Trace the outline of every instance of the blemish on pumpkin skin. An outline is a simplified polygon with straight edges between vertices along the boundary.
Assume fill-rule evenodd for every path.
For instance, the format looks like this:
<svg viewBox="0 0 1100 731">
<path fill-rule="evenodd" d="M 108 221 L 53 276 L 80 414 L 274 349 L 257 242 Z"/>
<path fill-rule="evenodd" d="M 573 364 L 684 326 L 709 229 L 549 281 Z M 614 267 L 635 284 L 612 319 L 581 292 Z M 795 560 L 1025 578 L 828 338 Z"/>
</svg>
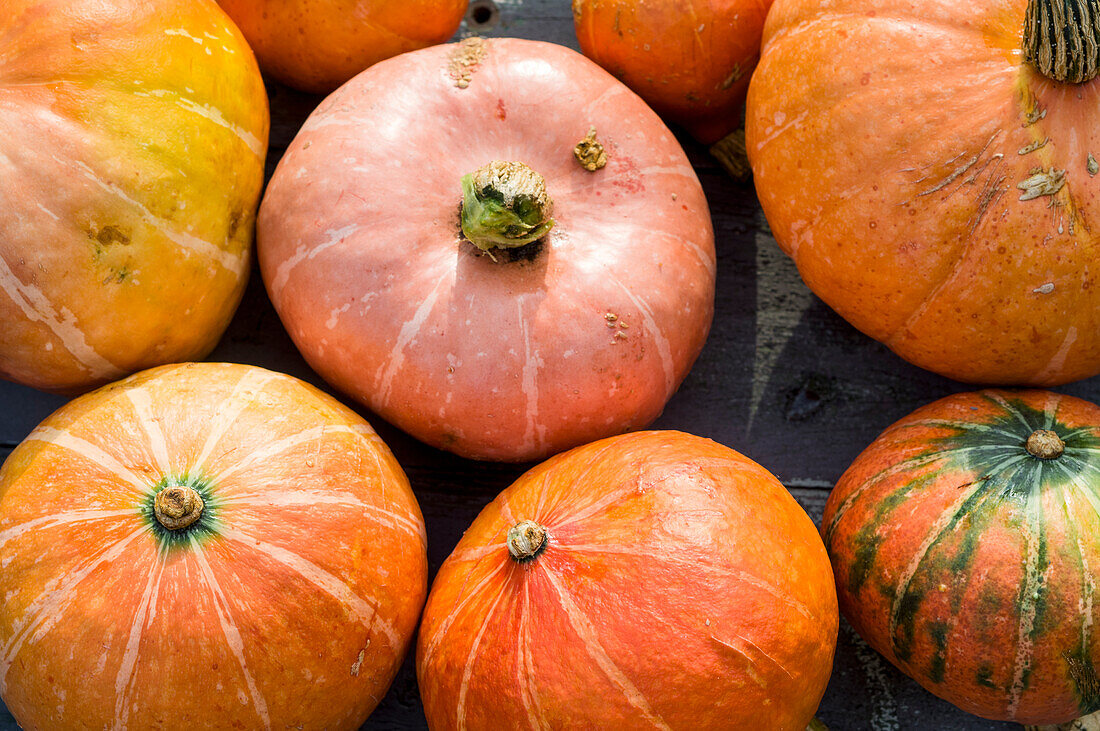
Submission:
<svg viewBox="0 0 1100 731">
<path fill-rule="evenodd" d="M 470 84 L 473 74 L 487 55 L 488 43 L 484 38 L 474 36 L 465 39 L 458 43 L 451 55 L 448 68 L 448 74 L 458 89 L 466 89 Z"/>
<path fill-rule="evenodd" d="M 496 115 L 499 120 L 505 121 L 507 117 L 507 114 L 503 98 L 498 98 L 496 110 Z"/>
</svg>

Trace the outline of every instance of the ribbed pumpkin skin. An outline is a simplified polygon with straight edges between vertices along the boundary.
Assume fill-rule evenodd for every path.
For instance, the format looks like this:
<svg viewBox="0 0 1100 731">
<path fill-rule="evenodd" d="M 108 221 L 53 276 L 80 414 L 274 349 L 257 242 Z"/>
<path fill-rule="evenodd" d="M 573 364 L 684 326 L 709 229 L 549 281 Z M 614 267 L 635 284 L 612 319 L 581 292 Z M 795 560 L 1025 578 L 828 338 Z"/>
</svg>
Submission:
<svg viewBox="0 0 1100 731">
<path fill-rule="evenodd" d="M 984 391 L 952 396 L 923 407 L 886 430 L 844 473 L 827 502 L 822 527 L 835 572 L 842 613 L 867 642 L 927 689 L 970 712 L 984 717 L 1028 723 L 1061 723 L 1100 709 L 1100 687 L 1094 667 L 1100 658 L 1095 572 L 1100 565 L 1100 494 L 1100 408 L 1079 399 L 1042 391 L 1012 392 Z M 1029 454 L 1024 443 L 1034 429 L 1052 429 L 1066 442 L 1064 455 L 1045 461 Z"/>
<path fill-rule="evenodd" d="M 713 232 L 705 196 L 684 151 L 658 117 L 630 90 L 583 56 L 559 45 L 513 39 L 485 39 L 479 62 L 463 74 L 456 59 L 478 47 L 455 44 L 424 49 L 376 64 L 333 94 L 310 116 L 280 162 L 263 198 L 258 225 L 258 255 L 270 298 L 303 357 L 329 382 L 419 439 L 469 458 L 518 461 L 533 460 L 607 436 L 644 427 L 656 419 L 702 349 L 713 314 L 715 264 Z M 495 160 L 524 162 L 544 177 L 556 223 L 529 258 L 480 252 L 460 232 L 461 177 Z M 607 167 L 591 173 L 577 164 L 572 151 L 593 125 L 608 154 Z"/>
<path fill-rule="evenodd" d="M 780 729 L 803 731 L 814 714 L 830 675 L 838 623 L 835 594 L 827 558 L 812 522 L 780 483 L 763 468 L 734 451 L 706 439 L 676 432 L 641 432 L 603 440 L 562 454 L 530 470 L 484 509 L 437 573 L 418 637 L 418 679 L 428 723 L 433 730 L 549 728 Z M 504 542 L 510 526 L 529 519 L 547 528 L 550 538 L 543 552 L 524 564 L 514 560 Z"/>
<path fill-rule="evenodd" d="M 0 328 L 0 377 L 48 390 L 78 392 L 148 366 L 203 357 L 214 347 L 236 308 L 247 278 L 255 214 L 262 183 L 268 131 L 267 97 L 255 60 L 239 31 L 212 0 L 5 0 L 0 19 Z"/>
<path fill-rule="evenodd" d="M 217 0 L 244 33 L 264 70 L 283 83 L 312 93 L 328 93 L 370 65 L 395 55 L 446 41 L 456 32 L 467 8 L 467 0 Z"/>
<path fill-rule="evenodd" d="M 761 60 L 748 94 L 747 147 L 761 204 L 778 243 L 796 262 L 806 285 L 852 324 L 916 365 L 959 380 L 984 384 L 1055 385 L 1100 373 L 1100 289 L 1095 278 L 1096 221 L 1100 220 L 1100 182 L 1089 174 L 1089 154 L 1100 160 L 1100 81 L 1073 86 L 1050 81 L 1024 62 L 1020 49 L 1026 0 L 777 0 L 766 23 Z M 1065 184 L 1054 194 L 1019 200 L 1026 192 L 1018 186 L 1038 172 L 1064 171 Z"/>
<path fill-rule="evenodd" d="M 77 399 L 48 418 L 10 455 L 0 472 L 0 690 L 9 709 L 23 729 L 98 728 L 357 729 L 384 694 L 404 656 L 426 593 L 425 536 L 420 512 L 404 474 L 384 444 L 364 421 L 332 398 L 291 377 L 244 365 L 191 364 L 151 369 Z M 147 511 L 153 488 L 167 477 L 195 487 L 207 503 L 201 519 L 185 535 L 165 531 Z"/>
<path fill-rule="evenodd" d="M 762 30 L 772 0 L 697 0 L 686 5 L 680 0 L 641 1 L 637 0 L 572 0 L 576 34 L 583 53 L 632 88 L 664 118 L 685 127 L 697 140 L 712 145 L 741 125 L 742 108 L 752 72 L 758 60 Z"/>
</svg>

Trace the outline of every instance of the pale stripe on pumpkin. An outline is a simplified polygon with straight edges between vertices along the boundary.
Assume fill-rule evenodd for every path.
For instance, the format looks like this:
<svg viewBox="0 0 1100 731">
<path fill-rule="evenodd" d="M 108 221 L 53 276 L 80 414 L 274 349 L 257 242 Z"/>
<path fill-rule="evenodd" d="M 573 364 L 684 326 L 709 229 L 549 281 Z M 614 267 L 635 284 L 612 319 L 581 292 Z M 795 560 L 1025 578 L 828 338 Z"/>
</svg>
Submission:
<svg viewBox="0 0 1100 731">
<path fill-rule="evenodd" d="M 533 663 L 533 656 L 530 650 L 531 642 L 529 625 L 530 607 L 530 589 L 529 582 L 523 582 L 523 601 L 520 609 L 519 628 L 517 635 L 517 648 L 516 681 L 521 693 L 521 699 L 529 721 L 534 731 L 541 731 L 550 727 L 543 720 L 536 687 L 537 676 Z"/>
<path fill-rule="evenodd" d="M 556 579 L 551 571 L 547 570 L 543 574 L 559 598 L 560 603 L 570 624 L 583 643 L 587 653 L 597 664 L 609 680 L 622 691 L 627 701 L 641 712 L 647 720 L 656 727 L 668 731 L 672 728 L 658 715 L 654 711 L 645 697 L 608 655 L 600 643 L 595 629 Z"/>
<path fill-rule="evenodd" d="M 269 490 L 262 492 L 243 493 L 231 495 L 219 501 L 224 508 L 238 506 L 259 508 L 328 505 L 342 506 L 372 514 L 379 523 L 389 528 L 403 530 L 419 538 L 424 538 L 424 533 L 420 524 L 406 517 L 361 500 L 354 493 L 333 491 L 323 492 L 314 492 L 307 490 L 296 490 L 290 491 Z"/>
<path fill-rule="evenodd" d="M 101 520 L 107 518 L 125 517 L 132 518 L 139 515 L 139 511 L 135 509 L 121 509 L 117 510 L 81 510 L 43 516 L 23 522 L 0 532 L 0 549 L 9 541 L 18 538 L 29 531 L 38 530 L 44 530 L 81 522 Z"/>
<path fill-rule="evenodd" d="M 99 447 L 68 432 L 45 426 L 39 426 L 27 437 L 26 441 L 42 441 L 71 451 L 82 456 L 110 472 L 123 481 L 128 483 L 141 493 L 146 494 L 152 490 L 151 480 L 137 475 Z"/>
<path fill-rule="evenodd" d="M 202 449 L 195 461 L 195 467 L 205 472 L 206 462 L 213 450 L 220 442 L 229 428 L 235 423 L 244 409 L 248 407 L 269 382 L 281 375 L 276 373 L 257 369 L 250 369 L 245 371 L 227 399 L 219 403 L 214 419 Z"/>
<path fill-rule="evenodd" d="M 26 643 L 38 643 L 62 618 L 64 613 L 78 594 L 77 587 L 91 574 L 103 564 L 117 560 L 132 541 L 149 530 L 147 526 L 142 526 L 100 551 L 82 564 L 46 584 L 37 598 L 27 606 L 19 620 L 13 623 L 11 639 L 0 651 L 0 694 L 7 690 L 7 672 Z"/>
<path fill-rule="evenodd" d="M 538 402 L 539 398 L 538 381 L 539 372 L 542 360 L 537 351 L 532 350 L 528 323 L 524 315 L 523 306 L 524 296 L 519 296 L 516 301 L 518 321 L 524 346 L 524 364 L 522 370 L 521 390 L 526 400 L 526 424 L 522 452 L 529 452 L 536 444 L 539 451 L 544 450 L 546 427 L 538 425 Z"/>
<path fill-rule="evenodd" d="M 1021 590 L 1017 643 L 1013 666 L 1013 679 L 1009 697 L 1008 714 L 1010 718 L 1014 718 L 1026 686 L 1024 678 L 1032 663 L 1034 649 L 1031 634 L 1034 628 L 1037 610 L 1036 606 L 1037 594 L 1041 580 L 1038 568 L 1041 534 L 1043 530 L 1041 500 L 1037 500 L 1042 484 L 1038 479 L 1030 491 L 1024 510 L 1027 519 L 1020 524 L 1026 543 L 1026 552 L 1024 584 Z"/>
<path fill-rule="evenodd" d="M 326 229 L 327 240 L 315 246 L 300 244 L 294 253 L 279 265 L 271 282 L 270 293 L 272 299 L 278 302 L 280 293 L 285 286 L 292 272 L 302 261 L 307 259 L 311 260 L 327 249 L 346 240 L 346 238 L 359 229 L 359 224 L 350 224 L 338 229 Z"/>
<path fill-rule="evenodd" d="M 395 627 L 377 614 L 377 600 L 368 601 L 360 597 L 349 589 L 346 582 L 316 564 L 289 550 L 273 544 L 260 541 L 253 536 L 229 527 L 223 527 L 219 532 L 223 538 L 240 543 L 249 549 L 263 554 L 290 569 L 340 603 L 354 619 L 369 629 L 376 627 L 386 636 L 391 648 L 396 650 L 401 647 L 400 637 Z"/>
<path fill-rule="evenodd" d="M 378 397 L 372 400 L 383 409 L 388 405 L 392 381 L 404 364 L 404 349 L 416 338 L 432 310 L 451 273 L 447 270 L 417 308 L 412 318 L 403 323 L 389 358 L 379 370 L 375 377 L 376 385 L 374 392 Z"/>
<path fill-rule="evenodd" d="M 136 666 L 143 631 L 150 618 L 150 607 L 155 604 L 155 597 L 159 592 L 160 580 L 164 566 L 163 555 L 158 551 L 150 568 L 148 580 L 128 635 L 126 646 L 116 679 L 115 687 L 116 693 L 115 716 L 113 728 L 117 731 L 125 729 L 130 710 L 129 706 L 130 694 L 134 685 L 135 675 L 134 670 Z"/>
<path fill-rule="evenodd" d="M 166 438 L 158 423 L 158 419 L 153 414 L 153 404 L 151 396 L 145 388 L 133 387 L 125 391 L 127 398 L 133 405 L 137 418 L 137 423 L 146 436 L 146 441 L 162 477 L 168 477 L 174 474 Z"/>
<path fill-rule="evenodd" d="M 203 550 L 193 533 L 190 538 L 190 545 L 199 564 L 204 581 L 211 592 L 215 610 L 228 647 L 240 665 L 243 674 L 257 713 L 267 730 L 272 728 L 266 702 L 260 693 L 248 668 L 244 652 L 244 645 L 239 631 L 231 615 L 227 601 L 219 586 Z"/>
<path fill-rule="evenodd" d="M 246 458 L 232 465 L 221 472 L 211 477 L 214 482 L 223 482 L 230 476 L 240 471 L 262 463 L 278 454 L 301 444 L 318 440 L 326 434 L 352 434 L 372 439 L 378 439 L 373 430 L 366 424 L 359 425 L 320 425 L 306 429 L 300 432 L 278 440 L 261 449 L 250 452 Z"/>
<path fill-rule="evenodd" d="M 448 612 L 443 622 L 431 637 L 431 642 L 427 645 L 420 663 L 424 667 L 428 666 L 435 652 L 449 630 L 454 621 L 459 617 L 468 604 L 479 596 L 483 588 L 490 582 L 495 579 L 502 570 L 509 568 L 511 562 L 501 562 L 475 585 L 465 592 L 465 596 Z"/>
<path fill-rule="evenodd" d="M 67 161 L 54 156 L 54 160 L 63 166 L 74 165 L 80 170 L 84 177 L 103 190 L 136 209 L 142 221 L 179 246 L 194 253 L 214 261 L 222 267 L 238 276 L 244 273 L 247 262 L 247 254 L 235 255 L 212 243 L 193 235 L 173 230 L 168 220 L 156 216 L 138 201 L 131 197 L 119 186 L 99 178 L 91 167 L 80 161 Z"/>
<path fill-rule="evenodd" d="M 59 314 L 42 291 L 32 285 L 23 282 L 16 276 L 2 256 L 0 256 L 0 289 L 21 309 L 28 320 L 42 323 L 57 339 L 69 354 L 95 379 L 115 378 L 124 374 L 122 370 L 103 357 L 90 346 L 78 325 L 76 316 L 62 308 Z"/>
<path fill-rule="evenodd" d="M 509 581 L 501 582 L 496 596 L 484 613 L 484 617 L 471 645 L 464 667 L 459 689 L 457 713 L 457 724 L 459 731 L 463 731 L 467 728 L 466 723 L 466 698 L 474 664 L 477 658 L 477 654 L 481 641 L 488 626 L 493 617 L 497 607 L 506 594 L 506 590 L 509 586 Z"/>
<path fill-rule="evenodd" d="M 666 396 L 672 394 L 677 385 L 675 378 L 675 368 L 669 340 L 659 327 L 648 304 L 634 293 L 616 277 L 609 275 L 610 279 L 621 288 L 627 297 L 638 310 L 641 315 L 648 331 L 651 335 L 657 348 L 660 358 L 665 378 Z"/>
</svg>

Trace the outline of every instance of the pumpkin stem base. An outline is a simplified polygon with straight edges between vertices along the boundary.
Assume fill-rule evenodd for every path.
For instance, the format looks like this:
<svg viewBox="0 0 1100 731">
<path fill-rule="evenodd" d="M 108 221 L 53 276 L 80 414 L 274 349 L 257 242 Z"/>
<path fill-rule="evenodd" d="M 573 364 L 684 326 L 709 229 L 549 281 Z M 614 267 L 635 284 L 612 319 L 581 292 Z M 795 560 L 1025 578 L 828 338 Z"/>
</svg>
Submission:
<svg viewBox="0 0 1100 731">
<path fill-rule="evenodd" d="M 533 560 L 544 550 L 549 541 L 549 534 L 546 528 L 531 520 L 525 520 L 516 524 L 507 533 L 507 545 L 512 558 L 519 562 L 525 562 Z"/>
<path fill-rule="evenodd" d="M 167 487 L 158 492 L 154 499 L 154 514 L 160 524 L 168 530 L 177 530 L 185 528 L 196 522 L 201 516 L 205 506 L 203 500 L 196 490 L 188 486 L 181 485 Z"/>
<path fill-rule="evenodd" d="M 1029 0 L 1026 12 L 1023 40 L 1023 50 L 1027 62 L 1048 78 L 1060 82 L 1078 84 L 1093 80 L 1100 72 L 1100 0 Z"/>
<path fill-rule="evenodd" d="M 480 250 L 487 251 L 496 248 L 509 249 L 525 246 L 545 236 L 556 222 L 550 217 L 552 202 L 547 194 L 543 177 L 523 162 L 494 161 L 462 177 L 463 199 L 460 216 L 463 235 Z"/>
<path fill-rule="evenodd" d="M 1040 459 L 1051 460 L 1059 457 L 1064 453 L 1065 444 L 1061 438 L 1053 431 L 1041 429 L 1033 432 L 1026 441 L 1026 449 L 1031 455 Z"/>
</svg>

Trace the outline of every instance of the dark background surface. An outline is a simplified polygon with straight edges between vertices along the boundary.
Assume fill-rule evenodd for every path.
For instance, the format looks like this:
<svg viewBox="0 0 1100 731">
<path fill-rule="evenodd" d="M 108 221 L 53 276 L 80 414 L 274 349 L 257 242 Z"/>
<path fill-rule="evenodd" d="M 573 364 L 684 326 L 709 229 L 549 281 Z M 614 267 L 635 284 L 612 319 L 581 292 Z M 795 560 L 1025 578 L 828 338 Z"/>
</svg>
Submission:
<svg viewBox="0 0 1100 731">
<path fill-rule="evenodd" d="M 711 161 L 705 150 L 681 133 L 680 138 L 698 171 L 712 210 L 718 255 L 717 293 L 713 331 L 695 367 L 654 427 L 692 432 L 733 447 L 764 465 L 781 479 L 817 522 L 830 488 L 855 456 L 889 424 L 931 400 L 969 388 L 909 365 L 844 322 L 804 287 L 792 263 L 780 252 L 769 231 L 750 183 L 735 183 Z M 1019 725 L 989 722 L 967 714 L 930 695 L 871 650 L 842 622 L 834 673 L 818 715 L 834 731 L 925 729 L 1020 729 Z M 531 465 L 497 465 L 467 461 L 424 446 L 374 416 L 365 413 L 408 473 L 426 519 L 430 570 L 433 575 L 479 510 Z M 255 269 L 243 302 L 225 337 L 208 360 L 250 363 L 292 374 L 331 392 L 300 358 L 268 300 L 258 273 Z M 577 47 L 567 0 L 502 0 L 483 27 L 470 14 L 459 35 L 469 35 L 475 25 L 481 35 L 535 38 Z M 0 460 L 65 399 L 0 381 Z M 411 656 L 364 729 L 425 729 Z M 321 98 L 293 92 L 268 80 L 273 123 L 267 171 L 269 175 L 298 128 Z M 1056 390 L 1100 401 L 1100 377 Z M 18 728 L 0 705 L 0 731 Z"/>
</svg>

